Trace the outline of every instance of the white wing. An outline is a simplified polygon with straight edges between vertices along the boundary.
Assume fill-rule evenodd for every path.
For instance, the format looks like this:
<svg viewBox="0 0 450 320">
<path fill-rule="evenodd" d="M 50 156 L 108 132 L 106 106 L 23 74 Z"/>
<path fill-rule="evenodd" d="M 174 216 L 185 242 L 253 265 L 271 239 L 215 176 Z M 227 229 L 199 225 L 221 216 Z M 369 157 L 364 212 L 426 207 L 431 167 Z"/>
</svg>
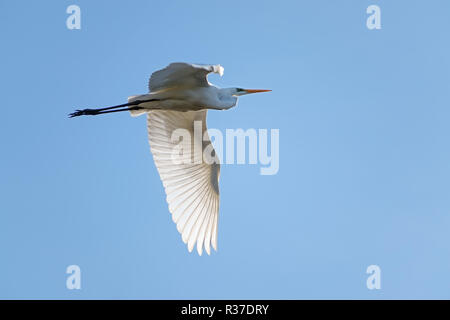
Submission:
<svg viewBox="0 0 450 320">
<path fill-rule="evenodd" d="M 188 244 L 188 249 L 191 253 L 196 243 L 198 253 L 202 255 L 202 245 L 210 255 L 210 244 L 217 251 L 217 233 L 219 202 L 219 190 L 218 186 L 220 170 L 220 165 L 207 133 L 201 151 L 208 145 L 216 160 L 213 164 L 208 164 L 202 160 L 197 163 L 193 163 L 194 153 L 194 121 L 202 121 L 201 132 L 203 138 L 206 130 L 206 110 L 183 112 L 160 110 L 148 112 L 148 132 L 150 145 L 154 160 L 164 186 L 170 211 L 184 242 Z M 179 139 L 172 140 L 173 130 L 180 129 L 185 129 L 190 133 L 191 139 L 183 145 L 193 149 L 189 152 L 182 152 L 185 159 L 189 158 L 189 163 L 178 164 L 173 160 L 174 149 L 181 144 Z"/>
<path fill-rule="evenodd" d="M 208 86 L 207 75 L 212 72 L 220 74 L 222 77 L 224 69 L 219 65 L 201 65 L 185 63 L 172 63 L 164 69 L 155 72 L 151 75 L 148 86 L 150 92 L 154 92 L 175 87 L 203 87 Z"/>
</svg>

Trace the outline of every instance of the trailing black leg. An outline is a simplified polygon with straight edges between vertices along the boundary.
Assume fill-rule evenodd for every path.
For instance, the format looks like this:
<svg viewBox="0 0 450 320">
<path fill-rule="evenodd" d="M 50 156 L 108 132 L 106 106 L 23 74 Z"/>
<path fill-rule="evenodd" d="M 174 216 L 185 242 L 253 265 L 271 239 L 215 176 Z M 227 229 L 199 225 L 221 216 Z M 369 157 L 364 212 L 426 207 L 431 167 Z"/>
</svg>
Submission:
<svg viewBox="0 0 450 320">
<path fill-rule="evenodd" d="M 160 101 L 160 99 L 149 99 L 147 100 L 137 100 L 132 102 L 114 106 L 104 108 L 94 109 L 89 109 L 77 110 L 69 115 L 70 119 L 71 118 L 84 115 L 95 115 L 108 113 L 126 111 L 144 109 L 144 108 L 137 106 L 142 103 L 157 101 Z M 118 109 L 118 108 L 122 108 L 123 109 Z M 113 110 L 113 109 L 117 109 L 118 110 Z"/>
</svg>

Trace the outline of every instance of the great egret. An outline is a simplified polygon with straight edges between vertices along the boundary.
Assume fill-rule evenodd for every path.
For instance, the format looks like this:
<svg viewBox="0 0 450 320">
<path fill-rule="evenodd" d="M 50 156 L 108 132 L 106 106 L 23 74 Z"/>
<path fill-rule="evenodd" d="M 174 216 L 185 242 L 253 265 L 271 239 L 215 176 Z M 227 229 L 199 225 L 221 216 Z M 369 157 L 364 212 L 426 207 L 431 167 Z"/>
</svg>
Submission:
<svg viewBox="0 0 450 320">
<path fill-rule="evenodd" d="M 206 131 L 206 115 L 208 109 L 219 110 L 226 110 L 235 106 L 239 96 L 260 92 L 266 92 L 272 90 L 257 90 L 237 88 L 219 88 L 209 83 L 206 76 L 210 73 L 216 73 L 222 76 L 224 69 L 219 65 L 203 65 L 184 63 L 172 63 L 167 67 L 152 74 L 149 81 L 149 93 L 128 97 L 128 103 L 104 108 L 77 110 L 68 116 L 95 115 L 125 111 L 130 111 L 132 117 L 147 113 L 148 136 L 151 149 L 156 166 L 164 186 L 170 211 L 184 242 L 191 253 L 196 243 L 198 254 L 202 255 L 202 246 L 210 255 L 210 244 L 217 252 L 217 236 L 219 204 L 219 186 L 220 165 L 217 160 L 209 164 L 204 161 L 197 163 L 175 163 L 172 157 L 174 149 L 180 141 L 172 141 L 171 137 L 174 130 L 182 128 L 194 136 L 194 121 L 202 121 L 202 148 L 212 144 Z M 190 147 L 194 146 L 193 140 Z"/>
</svg>

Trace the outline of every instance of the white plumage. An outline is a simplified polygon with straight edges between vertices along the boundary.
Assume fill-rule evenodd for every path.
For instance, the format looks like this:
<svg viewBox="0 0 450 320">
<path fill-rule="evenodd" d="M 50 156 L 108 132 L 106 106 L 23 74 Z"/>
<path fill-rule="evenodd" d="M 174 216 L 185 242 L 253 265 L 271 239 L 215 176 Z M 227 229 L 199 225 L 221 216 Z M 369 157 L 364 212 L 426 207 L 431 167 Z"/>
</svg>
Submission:
<svg viewBox="0 0 450 320">
<path fill-rule="evenodd" d="M 219 163 L 208 164 L 203 161 L 199 164 L 194 163 L 193 154 L 187 154 L 191 163 L 175 164 L 172 159 L 173 151 L 178 143 L 171 140 L 172 131 L 180 128 L 187 129 L 194 138 L 193 122 L 197 120 L 203 122 L 202 137 L 206 129 L 206 116 L 207 110 L 180 112 L 174 111 L 158 110 L 148 112 L 148 136 L 154 160 L 164 186 L 170 211 L 184 242 L 187 243 L 190 252 L 197 243 L 197 251 L 201 255 L 203 246 L 208 254 L 210 254 L 210 244 L 217 251 L 217 230 L 219 206 L 219 181 L 220 167 Z M 189 147 L 194 151 L 194 144 L 192 139 Z M 212 142 L 208 139 L 203 147 Z"/>
<path fill-rule="evenodd" d="M 196 244 L 198 254 L 202 255 L 202 247 L 209 255 L 211 246 L 217 251 L 217 233 L 219 206 L 219 186 L 220 164 L 217 158 L 216 164 L 208 164 L 203 161 L 199 164 L 175 164 L 172 158 L 173 150 L 180 141 L 171 141 L 173 131 L 180 128 L 188 130 L 190 136 L 194 138 L 194 121 L 202 121 L 202 138 L 206 129 L 206 118 L 207 110 L 203 109 L 198 111 L 186 111 L 158 110 L 148 111 L 147 121 L 149 142 L 152 154 L 166 193 L 166 198 L 170 212 L 184 243 L 188 244 L 188 250 L 191 252 Z M 182 63 L 173 63 L 167 67 L 152 74 L 149 81 L 149 87 L 150 95 L 132 97 L 131 101 L 142 99 L 149 99 L 162 96 L 170 96 L 174 100 L 178 100 L 174 90 L 187 92 L 191 91 L 190 97 L 195 99 L 195 91 L 201 88 L 207 88 L 211 86 L 207 79 L 207 75 L 212 72 L 223 75 L 223 67 L 219 65 L 198 65 Z M 196 101 L 186 103 L 184 98 L 180 101 L 171 101 L 172 107 L 177 105 L 177 109 L 192 110 L 200 109 Z M 203 141 L 202 151 L 212 141 Z M 194 162 L 193 151 L 190 155 L 190 162 Z M 190 146 L 194 150 L 194 141 L 192 138 Z"/>
<path fill-rule="evenodd" d="M 208 87 L 210 84 L 207 79 L 207 75 L 210 73 L 216 73 L 222 76 L 224 71 L 223 67 L 219 65 L 201 65 L 182 63 L 172 63 L 167 67 L 152 74 L 149 80 L 149 92 L 155 92 L 169 88 L 182 87 Z"/>
<path fill-rule="evenodd" d="M 200 256 L 204 247 L 209 255 L 212 247 L 217 250 L 218 219 L 219 213 L 219 186 L 220 164 L 207 133 L 206 116 L 208 109 L 219 110 L 225 110 L 235 106 L 239 96 L 251 93 L 264 92 L 271 90 L 256 90 L 237 88 L 219 88 L 210 84 L 207 79 L 208 73 L 216 73 L 223 76 L 223 67 L 219 65 L 204 65 L 184 63 L 173 63 L 163 69 L 155 72 L 151 75 L 148 86 L 150 93 L 128 97 L 127 104 L 97 109 L 90 109 L 78 110 L 69 116 L 74 117 L 84 115 L 95 115 L 129 110 L 132 116 L 138 116 L 147 113 L 148 135 L 151 151 L 166 193 L 169 210 L 180 234 L 191 252 L 195 245 Z M 184 141 L 184 147 L 180 159 L 186 161 L 174 161 L 173 155 L 180 142 L 172 139 L 173 132 L 178 129 L 184 129 L 192 138 L 189 142 Z M 195 141 L 194 126 L 195 121 L 201 121 L 201 141 Z M 196 161 L 195 145 L 200 146 L 200 161 Z M 202 155 L 206 147 L 211 157 L 206 162 Z"/>
</svg>

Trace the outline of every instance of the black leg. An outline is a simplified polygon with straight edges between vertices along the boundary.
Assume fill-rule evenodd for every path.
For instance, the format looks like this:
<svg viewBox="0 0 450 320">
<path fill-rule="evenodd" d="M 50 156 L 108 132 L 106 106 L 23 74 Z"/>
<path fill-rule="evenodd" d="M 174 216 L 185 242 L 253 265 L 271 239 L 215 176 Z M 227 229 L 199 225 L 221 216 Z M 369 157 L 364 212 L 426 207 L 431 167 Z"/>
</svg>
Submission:
<svg viewBox="0 0 450 320">
<path fill-rule="evenodd" d="M 70 119 L 71 118 L 84 115 L 95 115 L 108 113 L 126 111 L 143 109 L 142 107 L 138 107 L 139 104 L 149 102 L 156 101 L 160 101 L 160 99 L 149 99 L 147 100 L 139 100 L 128 103 L 123 104 L 104 108 L 94 109 L 89 109 L 77 110 L 69 115 Z M 122 108 L 124 109 L 121 109 L 109 111 L 107 110 L 116 109 L 118 108 Z M 123 108 L 123 107 L 131 107 L 127 108 Z M 133 107 L 129 106 L 135 106 Z"/>
</svg>

